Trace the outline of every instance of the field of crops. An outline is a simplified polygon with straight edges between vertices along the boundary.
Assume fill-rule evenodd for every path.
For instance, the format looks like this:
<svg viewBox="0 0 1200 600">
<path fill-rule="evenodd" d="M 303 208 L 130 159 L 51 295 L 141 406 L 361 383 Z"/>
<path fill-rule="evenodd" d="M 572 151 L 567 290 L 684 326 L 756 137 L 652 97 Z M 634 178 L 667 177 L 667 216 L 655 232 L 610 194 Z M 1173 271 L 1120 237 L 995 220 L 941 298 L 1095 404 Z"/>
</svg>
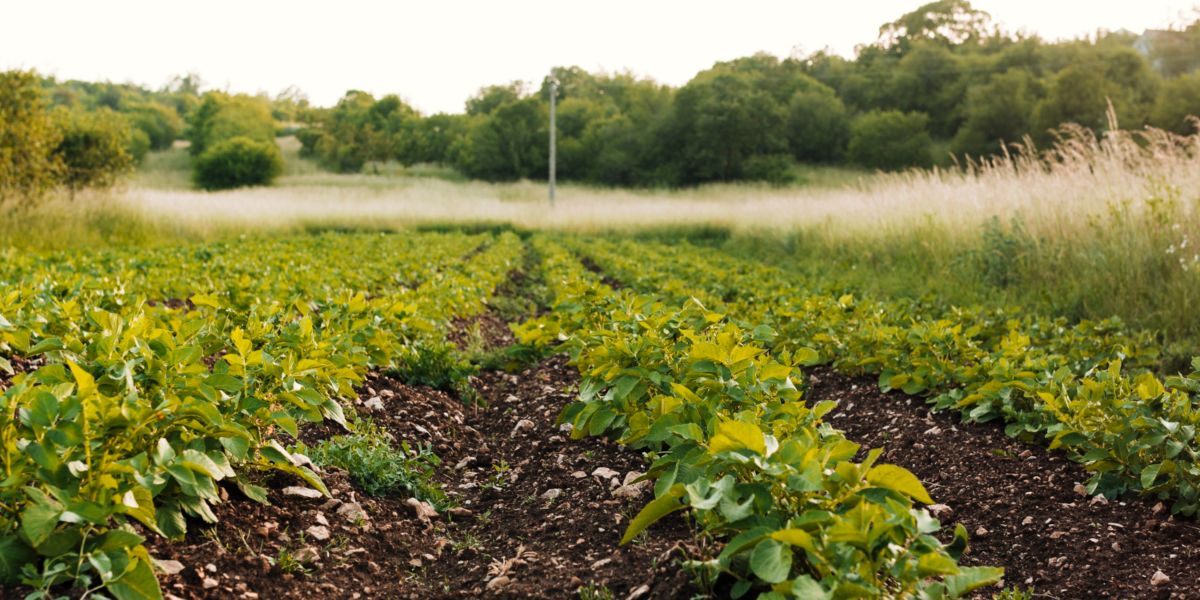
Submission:
<svg viewBox="0 0 1200 600">
<path fill-rule="evenodd" d="M 1200 508 L 1199 374 L 1165 376 L 1153 339 L 1114 320 L 1074 322 L 991 308 L 947 308 L 866 297 L 709 247 L 566 234 L 433 230 L 253 237 L 201 245 L 112 248 L 44 255 L 0 253 L 0 439 L 5 471 L 0 499 L 0 596 L 38 598 L 440 598 L 444 597 L 737 598 L 1191 597 L 1200 584 L 1194 520 Z"/>
</svg>

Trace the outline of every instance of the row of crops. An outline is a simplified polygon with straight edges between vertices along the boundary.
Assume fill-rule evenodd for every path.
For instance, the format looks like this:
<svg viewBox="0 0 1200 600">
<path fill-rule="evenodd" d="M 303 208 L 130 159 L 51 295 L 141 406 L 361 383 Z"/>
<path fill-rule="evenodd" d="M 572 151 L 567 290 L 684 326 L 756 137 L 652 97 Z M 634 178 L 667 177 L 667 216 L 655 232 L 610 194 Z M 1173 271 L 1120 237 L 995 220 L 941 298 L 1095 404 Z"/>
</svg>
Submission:
<svg viewBox="0 0 1200 600">
<path fill-rule="evenodd" d="M 409 381 L 462 380 L 461 363 L 447 337 L 453 321 L 485 311 L 494 292 L 513 268 L 539 268 L 551 302 L 548 312 L 512 327 L 524 349 L 569 353 L 582 376 L 578 399 L 561 415 L 576 437 L 605 434 L 651 454 L 655 497 L 630 523 L 624 541 L 654 534 L 653 523 L 684 510 L 702 532 L 724 544 L 718 557 L 687 566 L 709 581 L 722 580 L 734 597 L 957 597 L 1000 580 L 1002 569 L 959 565 L 968 538 L 961 526 L 948 531 L 920 505 L 934 501 L 914 474 L 862 449 L 823 420 L 833 403 L 807 404 L 801 367 L 827 363 L 846 373 L 876 375 L 882 388 L 919 394 L 974 421 L 1004 420 L 1009 433 L 1064 448 L 1094 472 L 1089 491 L 1113 495 L 1131 491 L 1173 498 L 1175 512 L 1193 516 L 1200 501 L 1194 397 L 1200 390 L 1200 374 L 1161 379 L 1151 371 L 1157 357 L 1150 337 L 1128 333 L 1116 321 L 1074 323 L 994 309 L 936 309 L 914 302 L 887 302 L 828 292 L 781 269 L 696 246 L 539 235 L 525 241 L 511 234 L 422 233 L 397 235 L 329 234 L 287 239 L 252 239 L 183 248 L 109 249 L 42 257 L 0 252 L 0 380 L 5 408 L 0 425 L 5 480 L 0 487 L 0 579 L 41 589 L 67 583 L 122 599 L 160 597 L 145 535 L 182 536 L 190 523 L 212 522 L 224 487 L 263 502 L 262 475 L 282 471 L 325 489 L 305 458 L 286 445 L 308 423 L 348 420 L 343 410 L 369 370 L 394 370 Z"/>
<path fill-rule="evenodd" d="M 285 432 L 295 436 L 300 424 L 328 419 L 344 422 L 342 399 L 351 398 L 368 369 L 437 364 L 451 319 L 480 312 L 495 287 L 518 262 L 524 249 L 516 236 L 426 235 L 329 235 L 290 240 L 255 240 L 180 249 L 112 250 L 34 258 L 9 252 L 0 264 L 0 371 L 11 377 L 20 365 L 43 366 L 15 377 L 3 396 L 5 408 L 0 418 L 4 481 L 0 488 L 0 579 L 45 589 L 59 582 L 122 599 L 161 597 L 141 531 L 171 537 L 184 535 L 189 520 L 212 523 L 220 485 L 235 486 L 248 498 L 265 501 L 266 491 L 254 482 L 262 472 L 284 471 L 323 491 L 325 487 L 303 457 L 290 453 L 278 439 Z"/>
<path fill-rule="evenodd" d="M 686 245 L 670 246 L 628 242 L 576 241 L 573 249 L 588 255 L 612 275 L 639 289 L 656 290 L 674 298 L 693 297 L 748 324 L 767 326 L 773 332 L 768 345 L 775 352 L 816 351 L 811 362 L 824 362 L 846 373 L 878 375 L 880 388 L 928 396 L 937 407 L 959 409 L 968 421 L 1004 420 L 1008 434 L 1033 439 L 1045 437 L 1052 448 L 1063 448 L 1092 472 L 1087 491 L 1112 497 L 1132 490 L 1174 500 L 1172 511 L 1193 517 L 1200 508 L 1200 442 L 1195 438 L 1200 419 L 1195 399 L 1200 390 L 1200 373 L 1159 379 L 1152 370 L 1159 353 L 1149 335 L 1126 333 L 1118 320 L 1069 324 L 1064 320 L 995 309 L 954 309 L 943 314 L 915 302 L 886 302 L 811 291 L 783 270 Z"/>
</svg>

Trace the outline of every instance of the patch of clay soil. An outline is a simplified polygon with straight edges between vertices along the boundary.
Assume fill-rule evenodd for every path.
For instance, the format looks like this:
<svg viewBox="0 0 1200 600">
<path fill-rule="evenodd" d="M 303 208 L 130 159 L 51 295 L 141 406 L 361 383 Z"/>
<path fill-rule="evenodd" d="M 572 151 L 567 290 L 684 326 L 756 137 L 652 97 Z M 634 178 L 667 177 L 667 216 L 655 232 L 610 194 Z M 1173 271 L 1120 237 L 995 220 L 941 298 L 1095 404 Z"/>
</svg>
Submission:
<svg viewBox="0 0 1200 600">
<path fill-rule="evenodd" d="M 865 448 L 885 447 L 882 460 L 911 469 L 925 484 L 934 500 L 949 507 L 938 515 L 944 524 L 963 523 L 972 535 L 965 563 L 1006 567 L 1006 585 L 1035 588 L 1038 598 L 1200 598 L 1200 528 L 1194 520 L 1172 517 L 1157 500 L 1132 497 L 1115 502 L 1079 494 L 1077 487 L 1089 477 L 1084 469 L 1062 454 L 1008 438 L 999 424 L 962 424 L 957 414 L 931 413 L 923 400 L 896 393 L 882 393 L 872 380 L 846 377 L 822 368 L 808 374 L 808 401 L 835 400 L 840 404 L 826 419 Z M 991 598 L 992 589 L 980 597 Z"/>
</svg>

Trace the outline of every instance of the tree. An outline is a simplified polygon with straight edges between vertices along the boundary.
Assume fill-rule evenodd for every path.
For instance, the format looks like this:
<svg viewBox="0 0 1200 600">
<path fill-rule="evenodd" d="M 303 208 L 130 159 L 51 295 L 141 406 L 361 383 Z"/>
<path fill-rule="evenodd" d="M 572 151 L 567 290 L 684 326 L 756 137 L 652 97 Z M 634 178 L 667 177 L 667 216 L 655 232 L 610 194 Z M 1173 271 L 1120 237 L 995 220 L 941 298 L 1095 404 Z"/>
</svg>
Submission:
<svg viewBox="0 0 1200 600">
<path fill-rule="evenodd" d="M 964 94 L 962 60 L 947 47 L 929 42 L 921 42 L 914 45 L 899 61 L 891 71 L 891 77 L 887 84 L 887 107 L 907 112 L 921 112 L 931 115 L 931 129 L 934 134 L 945 137 L 953 134 L 959 124 L 960 115 L 958 110 Z"/>
<path fill-rule="evenodd" d="M 974 86 L 968 91 L 964 105 L 965 119 L 954 139 L 952 146 L 954 153 L 978 156 L 999 153 L 1002 144 L 1018 142 L 1030 132 L 1030 118 L 1036 99 L 1036 80 L 1024 69 L 1013 69 L 1003 73 L 991 76 L 985 84 Z"/>
<path fill-rule="evenodd" d="M 60 108 L 55 111 L 54 115 L 62 136 L 53 153 L 63 165 L 61 181 L 72 193 L 87 187 L 109 187 L 133 167 L 134 159 L 130 152 L 131 140 L 131 130 L 129 122 L 121 115 L 105 107 L 98 110 L 85 112 Z"/>
<path fill-rule="evenodd" d="M 271 114 L 269 102 L 263 98 L 245 95 L 230 95 L 220 92 L 207 92 L 200 105 L 192 114 L 189 123 L 188 138 L 191 142 L 190 152 L 195 156 L 200 154 L 215 143 L 235 137 L 247 137 L 254 139 L 273 142 L 275 135 L 275 124 Z"/>
<path fill-rule="evenodd" d="M 157 102 L 150 102 L 139 105 L 130 112 L 131 125 L 144 132 L 148 139 L 149 147 L 154 150 L 162 150 L 169 149 L 182 132 L 184 124 L 176 111 L 172 108 Z"/>
<path fill-rule="evenodd" d="M 466 175 L 492 181 L 508 181 L 524 178 L 540 178 L 546 176 L 548 165 L 546 142 L 548 138 L 548 115 L 543 104 L 531 97 L 508 102 L 492 108 L 487 115 L 477 115 L 463 143 L 458 149 L 457 165 Z"/>
<path fill-rule="evenodd" d="M 892 22 L 882 25 L 877 43 L 881 47 L 906 52 L 915 42 L 924 41 L 949 46 L 981 41 L 991 33 L 991 16 L 986 12 L 976 9 L 966 0 L 938 0 L 924 5 Z"/>
<path fill-rule="evenodd" d="M 47 109 L 38 77 L 30 71 L 10 71 L 0 73 L 0 202 L 16 199 L 33 200 L 55 185 L 61 166 L 59 159 L 53 152 L 61 140 L 61 132 L 55 127 Z"/>
<path fill-rule="evenodd" d="M 1044 143 L 1051 139 L 1048 132 L 1066 123 L 1074 123 L 1098 131 L 1104 127 L 1106 120 L 1107 103 L 1109 96 L 1103 71 L 1083 66 L 1071 66 L 1058 73 L 1051 82 L 1047 96 L 1036 104 L 1032 117 L 1036 133 L 1035 138 Z"/>
<path fill-rule="evenodd" d="M 745 160 L 753 156 L 785 153 L 788 149 L 787 137 L 778 125 L 787 119 L 786 107 L 756 85 L 752 75 L 716 70 L 702 73 L 677 92 L 672 113 L 665 127 L 661 141 L 664 146 L 662 154 L 675 164 L 677 183 L 692 184 L 714 181 L 732 181 L 742 177 Z"/>
<path fill-rule="evenodd" d="M 795 93 L 788 106 L 787 131 L 789 147 L 792 154 L 797 160 L 811 162 L 831 162 L 841 159 L 845 152 L 850 136 L 850 117 L 842 101 L 831 90 L 827 92 L 803 91 Z"/>
<path fill-rule="evenodd" d="M 1194 73 L 1167 80 L 1157 97 L 1151 113 L 1151 122 L 1154 126 L 1181 134 L 1196 133 L 1196 124 L 1190 118 L 1200 116 L 1200 73 Z"/>
<path fill-rule="evenodd" d="M 887 170 L 898 170 L 914 167 L 928 168 L 932 165 L 932 140 L 927 129 L 928 117 L 921 113 L 906 113 L 894 110 L 884 111 L 874 111 L 860 116 L 852 125 L 848 156 L 853 162 L 866 167 Z"/>
</svg>

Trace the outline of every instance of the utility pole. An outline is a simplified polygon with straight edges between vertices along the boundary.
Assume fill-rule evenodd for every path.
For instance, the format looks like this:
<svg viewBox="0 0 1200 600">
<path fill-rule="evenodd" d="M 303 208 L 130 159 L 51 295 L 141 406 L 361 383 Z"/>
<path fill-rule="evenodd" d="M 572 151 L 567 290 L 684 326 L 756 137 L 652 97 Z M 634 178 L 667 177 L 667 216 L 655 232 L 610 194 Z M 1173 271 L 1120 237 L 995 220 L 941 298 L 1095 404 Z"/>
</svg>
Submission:
<svg viewBox="0 0 1200 600">
<path fill-rule="evenodd" d="M 549 189 L 548 189 L 550 205 L 553 207 L 555 202 L 556 182 L 556 109 L 557 81 L 551 74 L 550 82 L 549 117 L 550 117 L 549 130 Z"/>
</svg>

